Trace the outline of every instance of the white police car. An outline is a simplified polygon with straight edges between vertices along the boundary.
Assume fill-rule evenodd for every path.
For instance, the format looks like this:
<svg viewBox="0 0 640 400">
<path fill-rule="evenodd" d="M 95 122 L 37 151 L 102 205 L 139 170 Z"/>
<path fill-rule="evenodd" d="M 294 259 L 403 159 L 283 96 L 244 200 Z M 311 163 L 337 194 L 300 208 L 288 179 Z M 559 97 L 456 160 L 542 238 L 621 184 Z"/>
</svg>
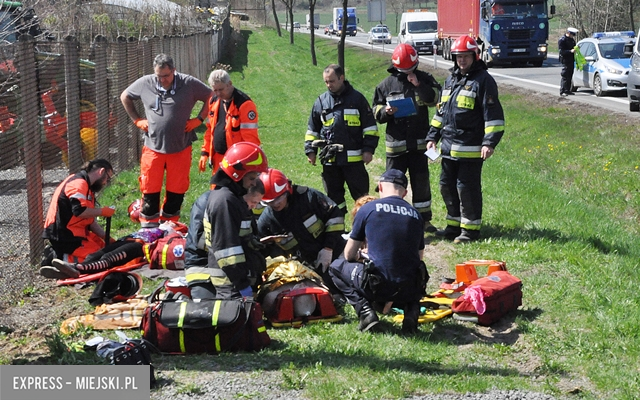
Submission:
<svg viewBox="0 0 640 400">
<path fill-rule="evenodd" d="M 630 69 L 630 59 L 636 39 L 633 31 L 624 31 L 622 32 L 602 32 L 594 33 L 592 37 L 581 40 L 577 44 L 586 62 L 583 68 L 579 71 L 577 59 L 574 68 L 571 90 L 573 92 L 582 87 L 593 89 L 595 96 L 602 96 L 611 91 L 619 91 L 626 90 L 628 77 Z"/>
</svg>

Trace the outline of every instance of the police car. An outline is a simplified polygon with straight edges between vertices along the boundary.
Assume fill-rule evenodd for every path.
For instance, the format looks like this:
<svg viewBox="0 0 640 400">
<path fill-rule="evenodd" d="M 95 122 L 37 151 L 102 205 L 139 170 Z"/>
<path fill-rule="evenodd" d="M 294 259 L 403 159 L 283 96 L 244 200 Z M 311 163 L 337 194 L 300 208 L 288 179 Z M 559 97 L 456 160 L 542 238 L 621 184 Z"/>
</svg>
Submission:
<svg viewBox="0 0 640 400">
<path fill-rule="evenodd" d="M 626 90 L 628 77 L 630 69 L 630 59 L 636 39 L 633 31 L 624 31 L 620 32 L 595 32 L 592 37 L 581 40 L 577 44 L 586 62 L 580 71 L 578 56 L 575 60 L 571 91 L 575 91 L 580 87 L 593 89 L 595 95 L 599 97 L 604 95 L 608 92 Z"/>
</svg>

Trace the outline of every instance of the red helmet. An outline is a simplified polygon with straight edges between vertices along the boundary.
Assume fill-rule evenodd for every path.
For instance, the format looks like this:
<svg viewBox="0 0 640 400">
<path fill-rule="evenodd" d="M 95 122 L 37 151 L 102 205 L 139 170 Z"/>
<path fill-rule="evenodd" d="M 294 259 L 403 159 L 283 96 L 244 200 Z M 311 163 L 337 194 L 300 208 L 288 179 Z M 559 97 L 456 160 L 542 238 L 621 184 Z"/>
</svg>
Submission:
<svg viewBox="0 0 640 400">
<path fill-rule="evenodd" d="M 477 61 L 479 58 L 479 47 L 475 39 L 467 35 L 464 35 L 455 40 L 451 48 L 451 55 L 466 53 L 474 53 Z"/>
<path fill-rule="evenodd" d="M 142 205 L 142 203 L 141 199 L 136 199 L 129 205 L 128 209 L 128 213 L 130 217 L 130 218 L 133 222 L 138 223 L 140 222 L 140 213 Z"/>
<path fill-rule="evenodd" d="M 262 149 L 256 144 L 249 142 L 240 142 L 231 146 L 225 153 L 224 157 L 220 163 L 220 167 L 230 178 L 236 182 L 240 181 L 248 172 L 267 172 L 268 165 L 266 156 Z"/>
<path fill-rule="evenodd" d="M 270 167 L 266 173 L 259 176 L 265 188 L 265 193 L 262 200 L 267 202 L 272 201 L 284 193 L 287 192 L 291 194 L 293 190 L 291 183 L 285 175 L 279 170 Z"/>
<path fill-rule="evenodd" d="M 411 45 L 404 43 L 397 45 L 392 55 L 392 63 L 395 68 L 401 72 L 408 72 L 418 65 L 418 54 L 415 49 Z"/>
</svg>

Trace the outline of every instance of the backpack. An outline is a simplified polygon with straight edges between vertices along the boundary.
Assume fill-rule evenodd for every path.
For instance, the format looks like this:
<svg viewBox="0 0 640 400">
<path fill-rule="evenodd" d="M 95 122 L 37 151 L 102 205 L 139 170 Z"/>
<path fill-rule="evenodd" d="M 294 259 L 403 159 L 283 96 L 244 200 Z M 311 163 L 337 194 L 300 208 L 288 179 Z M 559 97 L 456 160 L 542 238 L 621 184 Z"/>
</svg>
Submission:
<svg viewBox="0 0 640 400">
<path fill-rule="evenodd" d="M 185 251 L 186 239 L 179 233 L 171 233 L 166 236 L 161 238 L 150 244 L 145 244 L 144 249 L 145 255 L 149 263 L 150 269 L 157 269 L 180 270 L 184 269 L 185 265 Z"/>
</svg>

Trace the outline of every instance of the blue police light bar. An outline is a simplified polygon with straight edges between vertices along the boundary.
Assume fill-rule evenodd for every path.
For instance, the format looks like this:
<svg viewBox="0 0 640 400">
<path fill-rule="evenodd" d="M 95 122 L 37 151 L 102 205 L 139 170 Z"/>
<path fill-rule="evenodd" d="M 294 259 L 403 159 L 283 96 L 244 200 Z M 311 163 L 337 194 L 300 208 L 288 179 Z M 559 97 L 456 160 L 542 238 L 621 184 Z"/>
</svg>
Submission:
<svg viewBox="0 0 640 400">
<path fill-rule="evenodd" d="M 601 38 L 610 37 L 635 37 L 635 33 L 632 31 L 616 31 L 612 32 L 597 32 L 593 33 L 592 38 L 601 39 Z"/>
</svg>

